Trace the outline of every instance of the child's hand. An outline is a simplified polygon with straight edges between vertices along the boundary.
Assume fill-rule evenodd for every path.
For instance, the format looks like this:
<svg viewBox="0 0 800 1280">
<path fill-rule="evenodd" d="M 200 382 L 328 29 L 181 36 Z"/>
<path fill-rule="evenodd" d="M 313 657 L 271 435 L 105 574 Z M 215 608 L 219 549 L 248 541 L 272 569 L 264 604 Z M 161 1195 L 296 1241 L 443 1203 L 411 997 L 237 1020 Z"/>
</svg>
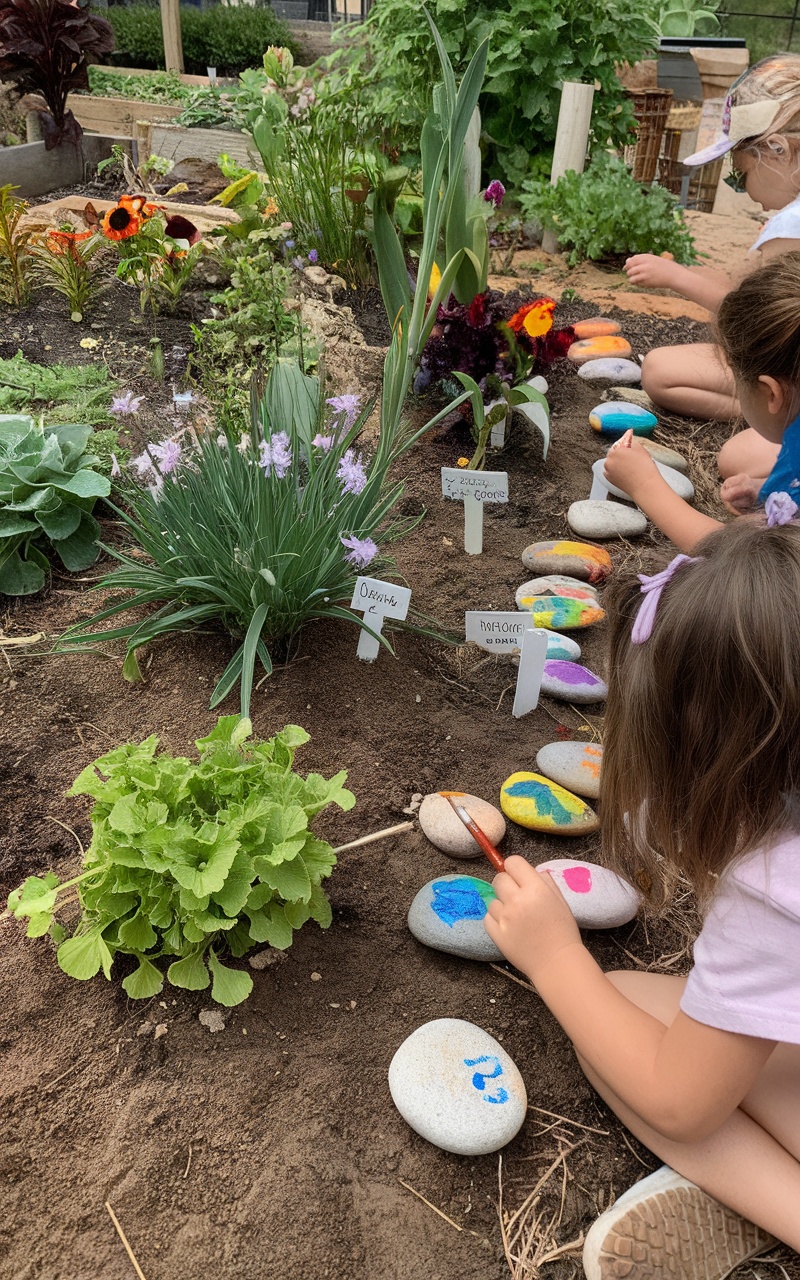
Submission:
<svg viewBox="0 0 800 1280">
<path fill-rule="evenodd" d="M 641 491 L 642 487 L 653 481 L 662 482 L 662 478 L 649 452 L 634 438 L 628 447 L 618 447 L 621 443 L 612 446 L 605 459 L 604 474 L 606 479 L 636 500 L 635 491 Z"/>
<path fill-rule="evenodd" d="M 656 288 L 676 288 L 675 282 L 681 268 L 672 260 L 664 258 L 654 254 L 637 254 L 627 259 L 624 268 L 631 283 L 641 287 Z"/>
<path fill-rule="evenodd" d="M 494 878 L 493 887 L 497 896 L 490 904 L 484 922 L 487 932 L 508 960 L 535 982 L 537 973 L 562 949 L 581 942 L 578 926 L 560 891 L 548 873 L 538 871 L 520 856 L 506 858 L 505 870 Z"/>
<path fill-rule="evenodd" d="M 756 480 L 745 474 L 739 474 L 726 479 L 720 487 L 720 497 L 727 510 L 734 515 L 741 515 L 753 509 L 757 502 L 763 482 Z"/>
</svg>

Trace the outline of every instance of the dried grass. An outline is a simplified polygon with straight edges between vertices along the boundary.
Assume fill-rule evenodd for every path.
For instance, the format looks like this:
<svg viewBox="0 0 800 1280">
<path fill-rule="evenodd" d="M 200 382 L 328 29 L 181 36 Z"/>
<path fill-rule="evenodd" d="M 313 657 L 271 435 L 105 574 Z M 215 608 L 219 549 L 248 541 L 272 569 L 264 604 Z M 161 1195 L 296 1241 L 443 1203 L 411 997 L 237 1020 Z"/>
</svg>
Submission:
<svg viewBox="0 0 800 1280">
<path fill-rule="evenodd" d="M 512 1280 L 539 1280 L 542 1267 L 560 1260 L 577 1257 L 582 1249 L 584 1239 L 583 1235 L 565 1243 L 559 1243 L 557 1237 L 564 1214 L 568 1182 L 570 1178 L 567 1161 L 570 1154 L 586 1142 L 586 1137 L 569 1144 L 562 1134 L 557 1136 L 559 1141 L 558 1153 L 520 1206 L 513 1213 L 505 1209 L 503 1201 L 503 1163 L 500 1155 L 498 1167 L 498 1210 L 503 1247 Z M 541 1203 L 547 1192 L 552 1191 L 551 1183 L 560 1177 L 560 1196 L 555 1209 L 549 1211 Z"/>
</svg>

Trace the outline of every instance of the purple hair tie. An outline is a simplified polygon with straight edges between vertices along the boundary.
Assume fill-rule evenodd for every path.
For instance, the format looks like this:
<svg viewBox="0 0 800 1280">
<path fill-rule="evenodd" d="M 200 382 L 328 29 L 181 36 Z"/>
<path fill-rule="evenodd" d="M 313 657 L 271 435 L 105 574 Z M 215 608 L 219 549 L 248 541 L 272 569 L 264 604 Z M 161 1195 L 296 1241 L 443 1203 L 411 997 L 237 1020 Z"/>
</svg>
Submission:
<svg viewBox="0 0 800 1280">
<path fill-rule="evenodd" d="M 766 523 L 768 527 L 782 526 L 789 523 L 800 508 L 798 506 L 787 492 L 773 492 L 768 495 L 765 504 Z"/>
<path fill-rule="evenodd" d="M 680 554 L 674 558 L 664 570 L 652 576 L 638 574 L 643 598 L 632 628 L 631 639 L 632 644 L 642 644 L 651 637 L 658 604 L 664 588 L 668 585 L 676 571 L 684 564 L 696 563 L 700 558 Z"/>
</svg>

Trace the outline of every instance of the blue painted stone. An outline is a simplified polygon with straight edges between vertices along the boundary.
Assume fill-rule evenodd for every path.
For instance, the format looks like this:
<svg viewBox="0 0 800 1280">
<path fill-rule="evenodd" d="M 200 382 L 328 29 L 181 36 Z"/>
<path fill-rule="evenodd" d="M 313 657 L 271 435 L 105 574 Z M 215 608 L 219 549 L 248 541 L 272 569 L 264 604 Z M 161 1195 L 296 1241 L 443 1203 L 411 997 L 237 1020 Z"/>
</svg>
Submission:
<svg viewBox="0 0 800 1280">
<path fill-rule="evenodd" d="M 637 405 L 622 401 L 609 401 L 595 407 L 589 414 L 589 423 L 593 429 L 604 434 L 619 436 L 629 429 L 637 436 L 651 436 L 657 424 L 657 418 L 647 410 Z"/>
<path fill-rule="evenodd" d="M 486 932 L 483 922 L 488 906 L 495 896 L 490 882 L 475 877 L 462 875 L 444 875 L 424 885 L 413 899 L 408 915 L 408 927 L 417 940 L 434 949 L 472 960 L 497 962 L 502 959 L 502 954 Z"/>
</svg>

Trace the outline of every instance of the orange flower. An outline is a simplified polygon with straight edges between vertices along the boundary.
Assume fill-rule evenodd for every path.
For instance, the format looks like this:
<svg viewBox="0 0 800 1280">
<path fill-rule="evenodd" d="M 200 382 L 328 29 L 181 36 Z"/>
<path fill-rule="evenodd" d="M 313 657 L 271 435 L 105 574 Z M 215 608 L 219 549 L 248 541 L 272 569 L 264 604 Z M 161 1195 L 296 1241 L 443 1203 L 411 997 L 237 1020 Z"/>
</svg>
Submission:
<svg viewBox="0 0 800 1280">
<path fill-rule="evenodd" d="M 95 233 L 93 228 L 79 232 L 70 232 L 62 230 L 49 230 L 44 234 L 47 247 L 52 253 L 63 254 L 69 251 L 74 256 L 74 245 L 87 239 Z"/>
<path fill-rule="evenodd" d="M 275 200 L 270 198 L 266 203 L 263 212 L 265 217 L 271 217 L 276 215 L 279 210 L 278 205 Z"/>
<path fill-rule="evenodd" d="M 106 212 L 102 217 L 101 226 L 102 233 L 110 240 L 119 241 L 130 238 L 138 233 L 141 227 L 141 218 L 134 212 L 120 202 L 117 206 Z"/>
<path fill-rule="evenodd" d="M 144 219 L 152 215 L 160 206 L 154 203 L 148 201 L 146 196 L 135 194 L 122 194 L 118 200 L 118 204 L 132 213 Z"/>
<path fill-rule="evenodd" d="M 513 332 L 520 333 L 523 329 L 529 337 L 536 338 L 549 332 L 553 325 L 553 313 L 555 306 L 555 301 L 550 298 L 543 297 L 520 308 L 508 321 L 508 326 Z"/>
</svg>

